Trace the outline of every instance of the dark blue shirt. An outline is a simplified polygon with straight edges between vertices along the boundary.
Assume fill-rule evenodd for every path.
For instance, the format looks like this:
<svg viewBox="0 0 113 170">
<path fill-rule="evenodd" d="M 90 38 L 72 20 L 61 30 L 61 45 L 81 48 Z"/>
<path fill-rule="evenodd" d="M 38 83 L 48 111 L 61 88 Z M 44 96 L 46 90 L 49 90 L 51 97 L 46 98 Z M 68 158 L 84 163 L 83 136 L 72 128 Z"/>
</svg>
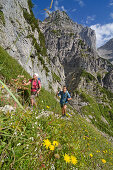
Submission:
<svg viewBox="0 0 113 170">
<path fill-rule="evenodd" d="M 72 98 L 71 97 L 68 91 L 65 92 L 65 93 L 62 91 L 61 90 L 58 94 L 58 96 L 61 96 L 60 103 L 63 104 L 68 103 L 68 98 Z"/>
</svg>

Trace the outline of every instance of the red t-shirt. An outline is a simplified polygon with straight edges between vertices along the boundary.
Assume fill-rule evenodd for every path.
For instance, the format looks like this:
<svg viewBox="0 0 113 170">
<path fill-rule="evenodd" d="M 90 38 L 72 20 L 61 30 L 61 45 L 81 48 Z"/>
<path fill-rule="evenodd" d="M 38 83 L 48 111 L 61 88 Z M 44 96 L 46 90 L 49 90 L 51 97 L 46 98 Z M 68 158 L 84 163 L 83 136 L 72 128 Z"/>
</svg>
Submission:
<svg viewBox="0 0 113 170">
<path fill-rule="evenodd" d="M 31 79 L 28 81 L 32 82 L 31 92 L 32 91 L 37 91 L 37 88 L 39 88 L 40 82 L 40 80 L 36 80 Z M 38 83 L 36 82 L 38 81 Z"/>
</svg>

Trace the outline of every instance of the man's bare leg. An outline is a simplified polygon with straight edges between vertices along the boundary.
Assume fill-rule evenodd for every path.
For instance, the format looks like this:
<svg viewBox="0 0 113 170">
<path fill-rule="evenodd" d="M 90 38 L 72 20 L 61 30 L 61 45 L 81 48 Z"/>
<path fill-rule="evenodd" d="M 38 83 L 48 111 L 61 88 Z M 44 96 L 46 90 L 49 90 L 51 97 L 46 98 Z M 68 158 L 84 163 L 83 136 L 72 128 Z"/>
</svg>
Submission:
<svg viewBox="0 0 113 170">
<path fill-rule="evenodd" d="M 32 97 L 31 99 L 31 105 L 33 108 L 33 102 L 34 104 Z"/>
</svg>

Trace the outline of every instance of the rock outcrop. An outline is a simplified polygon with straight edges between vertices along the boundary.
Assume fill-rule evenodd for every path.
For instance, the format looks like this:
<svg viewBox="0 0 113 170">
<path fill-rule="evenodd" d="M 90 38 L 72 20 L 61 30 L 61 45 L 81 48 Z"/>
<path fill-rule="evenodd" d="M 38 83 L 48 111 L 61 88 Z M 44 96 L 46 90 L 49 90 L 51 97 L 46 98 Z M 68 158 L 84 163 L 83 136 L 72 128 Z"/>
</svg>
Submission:
<svg viewBox="0 0 113 170">
<path fill-rule="evenodd" d="M 38 26 L 37 20 L 34 17 L 32 11 L 32 4 L 30 0 L 27 3 L 27 0 L 16 0 L 18 1 L 12 0 L 5 0 L 7 1 L 1 0 L 0 3 L 0 12 L 2 16 L 1 18 L 0 16 L 0 45 L 13 57 L 17 59 L 17 60 L 30 75 L 32 76 L 34 72 L 38 72 L 38 73 L 41 78 L 42 85 L 47 89 L 49 89 L 51 85 L 52 87 L 53 85 L 53 89 L 57 90 L 58 87 L 60 87 L 60 82 L 62 85 L 64 78 L 62 65 L 61 67 L 60 63 L 58 64 L 62 71 L 62 75 L 60 80 L 60 76 L 57 70 L 55 65 L 53 63 L 49 63 L 49 59 L 46 53 L 44 36 L 43 35 L 40 30 Z"/>
<path fill-rule="evenodd" d="M 99 48 L 98 47 L 98 52 L 100 56 L 106 59 L 108 59 L 113 65 L 113 38 L 109 40 L 109 41 Z"/>
<path fill-rule="evenodd" d="M 101 85 L 99 86 L 105 87 L 112 91 L 113 87 L 112 80 L 112 72 L 113 68 L 111 64 L 106 60 L 100 57 L 99 56 L 96 50 L 96 39 L 95 32 L 90 28 L 74 23 L 64 11 L 55 11 L 47 18 L 43 22 L 39 22 L 34 18 L 32 10 L 32 5 L 31 1 L 21 0 L 22 1 L 8 0 L 0 0 L 0 8 L 2 15 L 2 19 L 0 23 L 0 44 L 3 48 L 7 50 L 9 54 L 18 60 L 18 61 L 32 77 L 33 72 L 38 72 L 41 78 L 42 85 L 47 89 L 52 88 L 55 92 L 59 88 L 64 84 L 66 84 L 73 95 L 75 90 L 75 89 L 81 87 L 81 88 L 88 87 L 90 88 L 92 86 L 86 82 L 85 84 L 85 80 L 87 80 L 87 77 L 92 80 L 94 79 Z M 85 78 L 81 83 L 83 74 Z M 105 76 L 109 74 L 108 78 Z"/>
<path fill-rule="evenodd" d="M 43 22 L 39 24 L 40 28 L 44 34 L 45 36 L 46 45 L 50 59 L 54 64 L 59 66 L 59 62 L 63 66 L 65 75 L 65 81 L 71 92 L 77 88 L 80 81 L 81 74 L 83 70 L 84 70 L 90 74 L 92 74 L 99 82 L 103 87 L 105 82 L 103 80 L 105 76 L 107 72 L 108 74 L 113 68 L 111 64 L 106 60 L 100 57 L 99 56 L 97 52 L 95 47 L 96 43 L 95 32 L 89 28 L 87 27 L 83 27 L 83 26 L 73 22 L 68 16 L 65 12 L 62 12 L 58 10 L 58 11 L 53 12 L 50 17 L 46 18 Z M 98 80 L 99 75 L 101 76 L 101 80 Z M 58 67 L 59 72 L 60 72 L 60 68 Z M 112 90 L 112 87 L 108 88 Z"/>
</svg>

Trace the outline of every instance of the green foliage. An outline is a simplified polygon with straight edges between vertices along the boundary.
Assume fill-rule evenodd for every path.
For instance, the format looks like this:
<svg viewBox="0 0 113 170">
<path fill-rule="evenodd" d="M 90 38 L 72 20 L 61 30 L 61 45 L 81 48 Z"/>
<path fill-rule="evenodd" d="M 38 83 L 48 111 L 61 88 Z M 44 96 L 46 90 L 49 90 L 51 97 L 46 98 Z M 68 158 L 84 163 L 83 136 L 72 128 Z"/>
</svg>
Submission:
<svg viewBox="0 0 113 170">
<path fill-rule="evenodd" d="M 101 79 L 101 74 L 99 73 L 98 72 L 97 77 L 98 81 L 101 82 L 101 81 L 102 77 Z"/>
<path fill-rule="evenodd" d="M 113 93 L 107 89 L 103 87 L 102 87 L 99 85 L 97 85 L 97 87 L 100 91 L 102 93 L 108 96 L 107 97 L 107 98 L 112 101 L 113 99 Z"/>
<path fill-rule="evenodd" d="M 83 49 L 84 45 L 85 45 L 83 40 L 79 39 L 78 45 L 82 47 Z"/>
<path fill-rule="evenodd" d="M 43 66 L 43 67 L 46 71 L 47 75 L 49 71 L 48 67 L 46 65 L 44 60 L 43 57 L 42 57 L 44 55 L 45 52 L 44 52 L 44 49 L 43 48 L 41 48 L 41 46 L 39 46 L 39 44 L 37 43 L 37 40 L 35 39 L 34 35 L 31 34 L 27 36 L 27 38 L 31 38 L 32 39 L 32 44 L 35 48 L 36 49 L 36 54 L 38 56 L 38 58 Z M 40 55 L 40 54 L 42 54 Z M 42 56 L 41 55 L 42 55 Z"/>
<path fill-rule="evenodd" d="M 81 75 L 81 76 L 86 78 L 86 82 L 89 83 L 91 81 L 96 80 L 96 79 L 93 75 L 89 73 L 84 70 L 82 70 Z"/>
<path fill-rule="evenodd" d="M 0 9 L 0 23 L 4 25 L 5 27 L 5 21 L 4 14 Z"/>
<path fill-rule="evenodd" d="M 52 33 L 58 36 L 60 35 L 61 31 L 59 30 L 51 30 Z"/>
<path fill-rule="evenodd" d="M 38 55 L 38 58 L 43 66 L 43 67 L 45 70 L 48 75 L 49 70 L 45 63 L 45 62 L 42 57 L 43 56 Z"/>
<path fill-rule="evenodd" d="M 25 8 L 24 10 L 23 8 L 23 13 L 24 17 L 28 23 L 29 24 L 31 25 L 32 29 L 33 32 L 36 28 L 39 34 L 40 46 L 41 50 L 41 54 L 45 56 L 47 55 L 47 50 L 45 44 L 45 38 L 42 32 L 40 31 L 37 19 L 35 17 L 32 10 L 33 6 L 32 1 L 30 0 L 28 0 L 29 7 L 30 11 L 30 15 Z"/>
<path fill-rule="evenodd" d="M 22 113 L 22 112 L 18 110 L 13 114 L 13 112 L 10 114 L 8 113 L 4 115 L 3 113 L 0 114 L 1 126 L 1 132 L 0 151 L 1 157 L 0 168 L 3 169 L 37 169 L 51 169 L 52 165 L 54 165 L 55 169 L 71 169 L 76 169 L 74 168 L 83 169 L 99 169 L 97 168 L 106 169 L 112 169 L 113 159 L 112 160 L 113 149 L 113 145 L 104 138 L 92 125 L 88 123 L 82 118 L 78 115 L 74 115 L 67 120 L 66 119 L 62 119 L 55 114 L 55 115 L 51 113 L 54 101 L 52 101 L 51 95 L 47 91 L 43 91 L 44 95 L 42 98 L 43 102 L 39 99 L 39 107 L 41 103 L 43 109 L 48 113 L 48 116 L 43 116 L 43 111 L 39 109 L 32 112 L 28 111 Z M 49 139 L 50 142 L 57 141 L 59 144 L 53 151 L 45 148 L 43 139 Z M 71 163 L 67 163 L 64 159 L 64 154 L 72 155 L 76 157 L 77 161 L 76 165 Z M 44 102 L 50 99 L 52 104 Z M 103 158 L 107 163 L 101 163 Z M 57 154 L 59 157 L 54 156 Z M 89 155 L 92 154 L 92 157 Z"/>
<path fill-rule="evenodd" d="M 112 118 L 113 110 L 113 102 L 112 102 L 110 107 L 109 107 L 106 105 L 100 104 L 96 101 L 99 100 L 89 95 L 84 92 L 81 92 L 80 97 L 81 95 L 81 99 L 85 102 L 88 102 L 88 105 L 87 106 L 83 106 L 81 110 L 83 114 L 88 115 L 86 116 L 90 115 L 94 117 L 91 120 L 92 123 L 96 126 L 102 131 L 110 135 L 111 136 L 113 136 L 113 116 Z M 106 119 L 109 124 L 109 125 L 102 121 L 101 116 L 102 116 Z M 109 95 L 109 92 L 105 92 L 106 94 L 108 93 Z M 103 91 L 100 92 L 104 93 L 104 89 Z M 109 103 L 108 101 L 107 104 Z M 111 99 L 110 101 L 112 101 Z M 104 97 L 105 99 L 105 96 Z"/>
<path fill-rule="evenodd" d="M 61 80 L 59 76 L 57 75 L 55 74 L 57 73 L 52 72 L 53 81 L 57 82 L 55 81 L 60 82 L 61 82 Z"/>
<path fill-rule="evenodd" d="M 10 82 L 12 78 L 13 79 L 17 78 L 17 76 L 22 74 L 23 71 L 23 73 L 27 79 L 31 77 L 30 76 L 22 67 L 17 61 L 13 58 L 0 46 L 0 75 L 2 75 L 6 80 Z"/>
<path fill-rule="evenodd" d="M 73 37 L 74 35 L 74 33 L 70 33 L 70 37 Z"/>
<path fill-rule="evenodd" d="M 31 11 L 34 6 L 34 3 L 33 5 L 32 0 L 28 0 L 29 9 L 30 9 Z"/>
</svg>

